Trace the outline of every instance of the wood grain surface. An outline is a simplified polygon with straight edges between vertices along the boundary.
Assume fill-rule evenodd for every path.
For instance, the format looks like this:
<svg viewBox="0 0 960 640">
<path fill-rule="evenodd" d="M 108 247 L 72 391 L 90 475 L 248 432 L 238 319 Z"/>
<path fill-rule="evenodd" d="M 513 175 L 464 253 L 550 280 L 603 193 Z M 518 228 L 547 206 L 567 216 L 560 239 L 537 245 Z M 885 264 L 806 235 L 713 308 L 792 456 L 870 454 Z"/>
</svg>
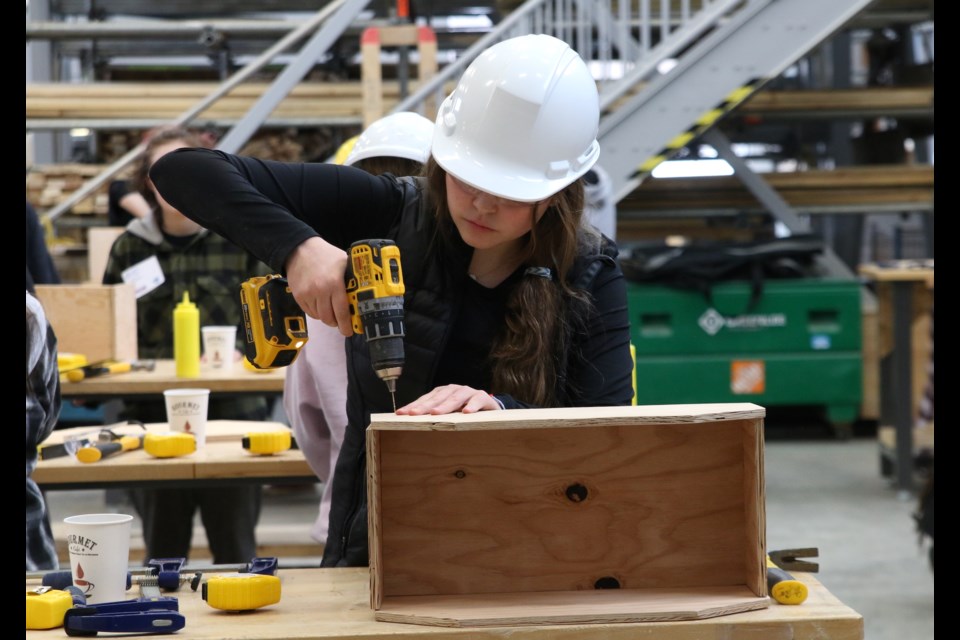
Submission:
<svg viewBox="0 0 960 640">
<path fill-rule="evenodd" d="M 165 389 L 184 388 L 208 388 L 214 393 L 282 393 L 286 371 L 284 367 L 266 371 L 248 371 L 239 361 L 223 369 L 213 369 L 202 364 L 200 378 L 181 378 L 176 376 L 174 360 L 155 360 L 154 371 L 133 371 L 125 373 L 100 376 L 72 383 L 62 377 L 61 392 L 64 397 L 108 396 L 118 398 L 140 395 L 161 394 Z"/>
<path fill-rule="evenodd" d="M 285 569 L 281 560 L 279 573 L 282 591 L 280 603 L 246 613 L 234 613 L 212 609 L 202 599 L 200 593 L 184 589 L 177 593 L 180 612 L 186 617 L 186 626 L 174 635 L 179 640 L 347 640 L 532 640 L 635 640 L 639 638 L 662 640 L 771 640 L 776 639 L 807 640 L 863 640 L 863 617 L 840 601 L 810 574 L 796 573 L 795 577 L 808 585 L 808 600 L 799 606 L 772 605 L 763 609 L 701 620 L 630 623 L 612 623 L 608 622 L 510 626 L 468 629 L 377 621 L 369 604 L 369 570 L 363 568 Z M 44 631 L 26 631 L 27 640 L 64 639 L 63 628 Z"/>
<path fill-rule="evenodd" d="M 252 455 L 241 446 L 241 439 L 245 433 L 289 429 L 280 422 L 226 421 L 214 420 L 207 423 L 207 443 L 205 447 L 189 455 L 162 459 L 150 456 L 142 449 L 115 454 L 94 463 L 82 463 L 69 456 L 39 461 L 32 477 L 43 489 L 53 485 L 70 485 L 74 488 L 79 488 L 148 481 L 232 480 L 272 478 L 302 478 L 306 481 L 315 481 L 316 477 L 306 462 L 302 452 L 294 449 L 270 455 Z M 44 444 L 53 444 L 72 434 L 96 431 L 98 427 L 79 427 L 74 429 L 56 430 Z M 143 432 L 135 426 L 110 425 L 116 433 L 135 434 Z M 169 430 L 166 422 L 145 425 L 150 432 L 161 432 Z"/>
</svg>

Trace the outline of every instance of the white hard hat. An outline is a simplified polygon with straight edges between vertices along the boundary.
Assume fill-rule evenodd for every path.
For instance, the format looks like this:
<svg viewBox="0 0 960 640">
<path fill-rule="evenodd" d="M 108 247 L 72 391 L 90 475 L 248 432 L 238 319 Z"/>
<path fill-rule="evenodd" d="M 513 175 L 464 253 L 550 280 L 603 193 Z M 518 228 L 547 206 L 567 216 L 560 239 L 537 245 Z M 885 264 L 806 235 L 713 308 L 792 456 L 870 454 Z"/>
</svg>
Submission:
<svg viewBox="0 0 960 640">
<path fill-rule="evenodd" d="M 352 165 L 361 160 L 374 157 L 398 157 L 425 163 L 429 157 L 434 125 L 431 120 L 415 112 L 398 112 L 383 117 L 373 123 L 359 135 L 344 163 L 346 165 Z"/>
<path fill-rule="evenodd" d="M 460 180 L 487 193 L 517 201 L 536 202 L 555 194 L 582 176 L 598 160 L 599 99 L 596 84 L 583 60 L 568 44 L 554 37 L 542 34 L 521 36 L 500 42 L 487 49 L 467 68 L 454 91 L 444 100 L 438 112 L 431 153 L 442 168 Z"/>
</svg>

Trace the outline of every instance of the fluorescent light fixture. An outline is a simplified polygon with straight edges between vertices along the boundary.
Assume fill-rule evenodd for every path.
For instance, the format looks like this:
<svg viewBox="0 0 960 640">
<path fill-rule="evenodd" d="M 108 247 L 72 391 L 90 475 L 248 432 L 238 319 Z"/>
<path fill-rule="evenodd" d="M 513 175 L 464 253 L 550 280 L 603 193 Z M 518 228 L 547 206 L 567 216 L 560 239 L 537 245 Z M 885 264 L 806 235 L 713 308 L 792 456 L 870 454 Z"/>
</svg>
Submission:
<svg viewBox="0 0 960 640">
<path fill-rule="evenodd" d="M 714 160 L 673 160 L 663 162 L 653 169 L 651 175 L 655 178 L 674 178 L 720 176 L 727 176 L 735 174 L 732 166 L 723 159 Z"/>
</svg>

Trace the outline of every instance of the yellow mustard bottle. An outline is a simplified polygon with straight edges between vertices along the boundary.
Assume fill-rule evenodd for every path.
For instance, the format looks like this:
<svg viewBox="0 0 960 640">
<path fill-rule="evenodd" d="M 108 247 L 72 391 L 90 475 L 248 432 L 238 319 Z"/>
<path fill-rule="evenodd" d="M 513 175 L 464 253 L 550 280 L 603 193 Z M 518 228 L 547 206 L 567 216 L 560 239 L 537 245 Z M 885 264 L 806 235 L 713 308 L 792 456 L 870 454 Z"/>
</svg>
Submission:
<svg viewBox="0 0 960 640">
<path fill-rule="evenodd" d="M 189 293 L 185 291 L 182 300 L 176 307 L 173 313 L 174 349 L 175 368 L 177 377 L 196 378 L 200 376 L 200 330 L 199 311 L 197 305 L 189 300 Z"/>
</svg>

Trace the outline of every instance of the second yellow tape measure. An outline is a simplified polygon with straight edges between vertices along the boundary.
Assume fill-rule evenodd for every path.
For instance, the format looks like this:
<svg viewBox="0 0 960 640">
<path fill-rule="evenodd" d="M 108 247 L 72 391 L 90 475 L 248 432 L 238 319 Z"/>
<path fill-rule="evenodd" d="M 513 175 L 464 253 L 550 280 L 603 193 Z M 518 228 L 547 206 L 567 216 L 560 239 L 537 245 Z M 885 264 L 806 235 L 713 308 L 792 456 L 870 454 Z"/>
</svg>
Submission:
<svg viewBox="0 0 960 640">
<path fill-rule="evenodd" d="M 41 587 L 34 589 L 26 590 L 26 629 L 31 630 L 51 629 L 63 626 L 65 612 L 75 604 L 74 595 L 66 591 L 53 589 L 46 587 Z"/>
<path fill-rule="evenodd" d="M 292 445 L 292 440 L 290 431 L 285 429 L 281 431 L 276 431 L 247 433 L 242 439 L 242 444 L 243 448 L 253 454 L 264 455 L 268 455 L 285 451 L 290 449 Z"/>
<path fill-rule="evenodd" d="M 143 448 L 149 455 L 160 458 L 167 458 L 187 455 L 196 452 L 196 439 L 193 434 L 174 432 L 176 433 L 147 433 L 144 437 Z"/>
<path fill-rule="evenodd" d="M 241 611 L 255 609 L 277 603 L 281 597 L 281 584 L 278 576 L 249 573 L 236 573 L 211 577 L 202 584 L 202 599 L 213 608 L 230 611 Z"/>
</svg>

